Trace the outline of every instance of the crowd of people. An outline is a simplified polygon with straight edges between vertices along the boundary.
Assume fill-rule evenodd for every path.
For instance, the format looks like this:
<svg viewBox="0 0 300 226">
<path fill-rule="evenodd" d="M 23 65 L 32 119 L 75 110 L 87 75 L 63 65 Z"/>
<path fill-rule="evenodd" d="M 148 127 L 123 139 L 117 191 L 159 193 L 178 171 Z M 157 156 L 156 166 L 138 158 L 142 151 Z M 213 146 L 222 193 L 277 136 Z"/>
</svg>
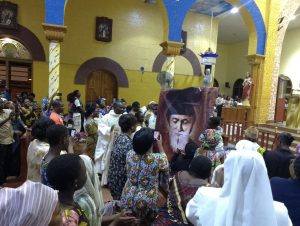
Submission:
<svg viewBox="0 0 300 226">
<path fill-rule="evenodd" d="M 176 146 L 173 157 L 169 158 L 164 151 L 163 136 L 156 127 L 158 104 L 152 101 L 146 106 L 142 106 L 136 101 L 129 106 L 124 99 L 114 99 L 112 104 L 108 106 L 105 98 L 99 97 L 96 102 L 88 102 L 83 108 L 80 92 L 76 90 L 67 96 L 68 108 L 66 113 L 61 98 L 53 99 L 44 98 L 40 109 L 32 94 L 22 93 L 14 102 L 0 97 L 0 186 L 5 184 L 8 176 L 18 175 L 20 169 L 16 169 L 19 164 L 20 138 L 26 135 L 32 137 L 27 152 L 27 180 L 18 188 L 0 187 L 0 225 L 61 225 L 65 226 L 82 225 L 96 226 L 101 225 L 152 225 L 157 226 L 161 225 L 232 226 L 250 225 L 265 226 L 279 226 L 300 225 L 300 156 L 289 149 L 294 139 L 290 133 L 281 133 L 276 139 L 275 150 L 266 150 L 257 143 L 259 134 L 257 128 L 251 126 L 245 130 L 245 137 L 235 144 L 235 148 L 225 149 L 223 141 L 223 131 L 220 125 L 220 118 L 212 116 L 196 142 L 189 140 L 184 147 Z M 103 186 L 109 189 L 113 199 L 105 204 L 102 195 Z M 173 117 L 169 117 L 173 124 L 178 122 Z M 186 117 L 179 126 L 186 126 Z"/>
</svg>

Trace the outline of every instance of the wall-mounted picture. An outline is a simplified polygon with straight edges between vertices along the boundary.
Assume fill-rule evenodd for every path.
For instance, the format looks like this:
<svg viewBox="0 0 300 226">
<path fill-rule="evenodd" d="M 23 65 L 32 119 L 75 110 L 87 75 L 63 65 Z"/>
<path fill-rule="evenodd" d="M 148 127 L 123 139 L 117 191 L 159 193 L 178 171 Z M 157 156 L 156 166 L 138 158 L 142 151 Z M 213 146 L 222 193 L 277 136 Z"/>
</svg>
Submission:
<svg viewBox="0 0 300 226">
<path fill-rule="evenodd" d="M 0 28 L 15 29 L 19 28 L 18 27 L 17 20 L 17 9 L 18 9 L 17 5 L 10 2 L 4 1 L 0 1 Z"/>
<path fill-rule="evenodd" d="M 97 17 L 96 20 L 96 39 L 97 41 L 110 42 L 112 41 L 112 19 L 105 17 Z"/>
</svg>

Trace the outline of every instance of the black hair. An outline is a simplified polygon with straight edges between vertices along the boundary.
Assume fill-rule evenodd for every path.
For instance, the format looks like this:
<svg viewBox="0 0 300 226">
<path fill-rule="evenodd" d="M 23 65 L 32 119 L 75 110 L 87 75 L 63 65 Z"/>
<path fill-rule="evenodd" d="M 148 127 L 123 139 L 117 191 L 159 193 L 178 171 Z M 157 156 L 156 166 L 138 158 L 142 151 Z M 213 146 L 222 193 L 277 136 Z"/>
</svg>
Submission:
<svg viewBox="0 0 300 226">
<path fill-rule="evenodd" d="M 123 105 L 123 102 L 117 99 L 113 102 L 112 106 L 115 107 L 117 107 Z"/>
<path fill-rule="evenodd" d="M 185 149 L 185 154 L 184 158 L 187 159 L 193 159 L 195 153 L 197 148 L 199 147 L 195 144 L 196 143 L 190 142 L 186 144 Z"/>
<path fill-rule="evenodd" d="M 201 155 L 196 157 L 191 161 L 189 169 L 189 173 L 194 176 L 198 178 L 205 179 L 209 178 L 211 176 L 211 172 L 212 164 L 211 160 L 205 156 L 204 156 Z"/>
<path fill-rule="evenodd" d="M 74 97 L 73 93 L 69 93 L 67 96 L 67 101 L 71 103 L 75 102 L 74 101 Z"/>
<path fill-rule="evenodd" d="M 208 128 L 211 129 L 216 129 L 219 125 L 220 127 L 220 118 L 218 117 L 210 117 L 208 123 Z"/>
<path fill-rule="evenodd" d="M 169 107 L 167 113 L 167 117 L 169 120 L 170 115 L 185 115 L 194 117 L 195 116 L 195 112 L 194 108 L 192 104 L 188 104 L 177 102 L 173 103 Z"/>
<path fill-rule="evenodd" d="M 54 158 L 55 159 L 51 160 L 48 166 L 46 171 L 49 184 L 55 189 L 61 191 L 63 191 L 69 188 L 74 186 L 76 180 L 80 177 L 81 165 L 80 166 L 82 159 L 78 156 L 80 155 L 72 154 L 65 154 Z"/>
<path fill-rule="evenodd" d="M 67 124 L 71 124 L 74 125 L 74 120 L 72 119 L 68 119 Z"/>
<path fill-rule="evenodd" d="M 54 108 L 59 107 L 63 104 L 62 103 L 60 100 L 54 100 L 52 103 L 52 107 Z"/>
<path fill-rule="evenodd" d="M 294 168 L 295 174 L 297 179 L 300 180 L 300 156 L 298 157 L 294 160 Z"/>
<path fill-rule="evenodd" d="M 154 130 L 153 130 L 149 128 L 141 128 L 140 130 L 136 132 L 133 138 L 133 149 L 137 154 L 142 155 L 146 153 L 151 147 L 153 143 L 154 139 Z"/>
<path fill-rule="evenodd" d="M 139 111 L 135 113 L 135 117 L 136 117 L 138 122 L 141 123 L 145 122 L 144 121 L 144 115 L 142 111 Z"/>
<path fill-rule="evenodd" d="M 285 145 L 290 146 L 294 140 L 294 137 L 289 133 L 281 133 L 278 138 L 280 143 L 281 144 Z"/>
<path fill-rule="evenodd" d="M 75 101 L 76 93 L 80 91 L 78 90 L 74 90 L 74 91 L 68 94 L 67 96 L 67 100 L 68 102 L 73 103 Z"/>
<path fill-rule="evenodd" d="M 134 102 L 133 102 L 131 106 L 133 107 L 131 108 L 139 108 L 140 107 L 140 103 L 136 101 Z"/>
<path fill-rule="evenodd" d="M 61 125 L 53 124 L 55 125 L 50 126 L 46 131 L 46 137 L 48 140 L 48 144 L 49 142 L 50 147 L 53 146 L 59 145 L 64 138 L 68 137 L 68 130 L 65 126 Z"/>
<path fill-rule="evenodd" d="M 34 123 L 32 127 L 32 134 L 33 138 L 37 139 L 41 141 L 45 141 L 46 139 L 46 130 L 51 126 L 55 124 L 52 120 L 46 117 L 42 116 L 41 118 L 37 119 Z"/>
<path fill-rule="evenodd" d="M 132 106 L 131 105 L 127 105 L 129 106 L 126 106 L 126 112 L 128 113 L 132 110 Z"/>
<path fill-rule="evenodd" d="M 95 112 L 96 108 L 96 103 L 90 102 L 86 104 L 85 109 L 86 110 L 85 114 L 85 118 L 87 118 Z"/>
<path fill-rule="evenodd" d="M 34 98 L 37 96 L 33 93 L 29 93 L 28 96 L 32 96 Z"/>
<path fill-rule="evenodd" d="M 118 123 L 121 128 L 121 131 L 124 133 L 128 132 L 131 128 L 137 124 L 137 119 L 134 115 L 130 114 L 124 114 L 126 115 L 121 115 L 119 119 L 119 122 Z"/>
</svg>

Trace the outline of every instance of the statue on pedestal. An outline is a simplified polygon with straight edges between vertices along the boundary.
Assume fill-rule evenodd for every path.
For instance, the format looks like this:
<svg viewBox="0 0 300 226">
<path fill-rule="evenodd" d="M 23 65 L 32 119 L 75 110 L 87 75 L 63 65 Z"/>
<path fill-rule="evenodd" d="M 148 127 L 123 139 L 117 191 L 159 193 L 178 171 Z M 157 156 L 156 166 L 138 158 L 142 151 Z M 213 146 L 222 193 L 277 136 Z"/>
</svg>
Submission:
<svg viewBox="0 0 300 226">
<path fill-rule="evenodd" d="M 206 68 L 208 69 L 205 69 L 204 77 L 203 82 L 203 86 L 210 87 L 211 83 L 211 74 L 210 69 Z"/>
<path fill-rule="evenodd" d="M 251 77 L 249 72 L 248 71 L 245 80 L 244 78 L 243 85 L 243 91 L 242 98 L 244 107 L 245 106 L 250 106 L 250 101 L 252 93 L 253 81 Z"/>
</svg>

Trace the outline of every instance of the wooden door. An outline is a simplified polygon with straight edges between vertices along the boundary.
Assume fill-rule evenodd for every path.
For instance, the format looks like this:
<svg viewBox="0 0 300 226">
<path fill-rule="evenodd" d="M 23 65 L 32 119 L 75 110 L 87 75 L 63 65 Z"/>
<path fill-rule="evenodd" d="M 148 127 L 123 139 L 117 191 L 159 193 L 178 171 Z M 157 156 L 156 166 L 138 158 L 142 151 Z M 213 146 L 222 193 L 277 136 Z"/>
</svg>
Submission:
<svg viewBox="0 0 300 226">
<path fill-rule="evenodd" d="M 105 103 L 110 104 L 111 104 L 113 100 L 113 98 L 117 98 L 118 96 L 118 85 L 115 76 L 107 72 L 103 71 L 95 71 L 90 74 L 87 82 L 86 89 L 86 102 L 95 102 L 99 96 L 106 98 L 107 102 Z"/>
</svg>

